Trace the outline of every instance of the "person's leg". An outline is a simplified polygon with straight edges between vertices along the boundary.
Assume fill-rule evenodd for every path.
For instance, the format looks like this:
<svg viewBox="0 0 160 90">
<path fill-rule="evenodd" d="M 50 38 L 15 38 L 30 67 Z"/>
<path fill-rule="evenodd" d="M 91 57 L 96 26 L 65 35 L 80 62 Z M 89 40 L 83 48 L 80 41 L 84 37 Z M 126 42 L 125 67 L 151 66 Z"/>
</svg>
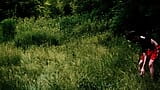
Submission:
<svg viewBox="0 0 160 90">
<path fill-rule="evenodd" d="M 155 51 L 152 51 L 149 63 L 149 67 L 151 78 L 154 79 L 154 70 L 155 72 L 154 67 L 154 62 L 158 56 L 158 54 L 157 50 L 153 50 Z"/>
<path fill-rule="evenodd" d="M 143 53 L 140 57 L 140 59 L 138 65 L 138 70 L 140 73 L 141 69 L 141 68 L 143 64 L 144 59 L 144 55 Z"/>
<path fill-rule="evenodd" d="M 154 60 L 150 59 L 149 63 L 149 67 L 150 73 L 152 80 L 154 77 Z"/>
<path fill-rule="evenodd" d="M 138 64 L 138 71 L 140 72 L 143 62 L 143 60 L 140 60 Z"/>
</svg>

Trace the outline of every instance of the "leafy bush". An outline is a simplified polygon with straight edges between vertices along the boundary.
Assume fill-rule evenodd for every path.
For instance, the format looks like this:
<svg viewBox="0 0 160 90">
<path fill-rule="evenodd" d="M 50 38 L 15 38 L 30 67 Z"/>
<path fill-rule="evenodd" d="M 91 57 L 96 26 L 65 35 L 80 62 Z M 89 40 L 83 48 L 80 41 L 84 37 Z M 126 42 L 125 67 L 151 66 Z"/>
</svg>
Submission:
<svg viewBox="0 0 160 90">
<path fill-rule="evenodd" d="M 6 19 L 2 21 L 1 21 L 0 25 L 1 24 L 0 26 L 2 27 L 0 29 L 2 30 L 0 30 L 2 34 L 2 37 L 3 41 L 8 41 L 14 39 L 16 26 L 16 20 L 11 18 L 12 19 Z"/>
</svg>

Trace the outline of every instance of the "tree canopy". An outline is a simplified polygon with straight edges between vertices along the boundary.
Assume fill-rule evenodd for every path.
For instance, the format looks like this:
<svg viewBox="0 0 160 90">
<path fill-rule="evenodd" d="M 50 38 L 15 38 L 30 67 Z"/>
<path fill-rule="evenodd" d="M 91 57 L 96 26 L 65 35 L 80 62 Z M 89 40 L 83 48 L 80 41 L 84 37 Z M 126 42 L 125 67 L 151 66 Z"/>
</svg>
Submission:
<svg viewBox="0 0 160 90">
<path fill-rule="evenodd" d="M 33 17 L 31 16 L 37 17 L 41 16 L 50 17 L 54 18 L 58 16 L 69 15 L 78 14 L 89 13 L 94 16 L 99 16 L 106 15 L 109 19 L 107 20 L 112 19 L 115 17 L 119 18 L 115 20 L 119 23 L 116 23 L 119 25 L 115 25 L 119 28 L 118 32 L 121 32 L 127 30 L 134 30 L 142 32 L 154 32 L 154 31 L 158 32 L 158 28 L 160 27 L 160 22 L 159 24 L 160 16 L 159 18 L 160 12 L 160 4 L 159 0 L 79 0 L 30 0 L 1 0 L 0 3 L 0 11 L 1 15 L 0 16 L 0 20 L 2 20 L 6 18 L 15 17 Z"/>
</svg>

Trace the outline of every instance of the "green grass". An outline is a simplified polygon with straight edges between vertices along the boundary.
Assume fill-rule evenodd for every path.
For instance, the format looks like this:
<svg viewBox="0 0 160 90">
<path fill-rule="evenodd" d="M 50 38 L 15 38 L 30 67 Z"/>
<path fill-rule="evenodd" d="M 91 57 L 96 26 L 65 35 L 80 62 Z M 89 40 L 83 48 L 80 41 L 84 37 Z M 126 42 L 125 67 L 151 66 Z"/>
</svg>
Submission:
<svg viewBox="0 0 160 90">
<path fill-rule="evenodd" d="M 137 70 L 138 53 L 139 51 L 138 47 L 130 42 L 129 42 L 122 36 L 114 36 L 111 32 L 107 30 L 103 30 L 106 26 L 104 21 L 102 20 L 93 21 L 85 18 L 78 16 L 74 16 L 70 17 L 69 16 L 56 19 L 52 19 L 40 18 L 36 20 L 34 18 L 18 19 L 16 26 L 16 34 L 14 40 L 9 42 L 5 42 L 0 44 L 0 82 L 0 89 L 5 90 L 15 89 L 16 90 L 72 90 L 92 90 L 96 89 L 101 90 L 113 90 L 118 89 L 122 90 L 127 89 L 135 90 L 152 89 L 159 89 L 158 83 L 151 83 L 150 84 L 151 80 L 146 78 L 143 79 L 139 77 Z M 52 36 L 62 43 L 58 45 L 53 44 L 49 45 Z M 65 17 L 68 20 L 80 19 L 73 22 L 71 20 L 67 23 L 70 24 L 63 27 L 61 24 Z M 149 78 L 149 74 L 145 76 Z M 22 47 L 27 47 L 25 49 Z"/>
<path fill-rule="evenodd" d="M 0 38 L 0 42 L 5 41 L 9 41 L 14 39 L 15 33 L 16 24 L 16 20 L 12 18 L 8 19 L 6 19 L 0 22 L 0 31 L 1 35 Z"/>
</svg>

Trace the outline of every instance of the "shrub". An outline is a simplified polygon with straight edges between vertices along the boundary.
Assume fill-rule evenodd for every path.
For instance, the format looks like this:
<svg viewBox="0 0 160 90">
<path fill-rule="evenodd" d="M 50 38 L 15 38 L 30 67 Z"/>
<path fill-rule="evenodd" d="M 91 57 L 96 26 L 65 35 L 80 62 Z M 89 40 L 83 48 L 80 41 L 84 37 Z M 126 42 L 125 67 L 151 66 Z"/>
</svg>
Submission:
<svg viewBox="0 0 160 90">
<path fill-rule="evenodd" d="M 16 22 L 16 20 L 11 18 L 12 19 L 6 19 L 1 22 L 1 29 L 3 41 L 8 41 L 14 38 L 15 34 Z"/>
</svg>

